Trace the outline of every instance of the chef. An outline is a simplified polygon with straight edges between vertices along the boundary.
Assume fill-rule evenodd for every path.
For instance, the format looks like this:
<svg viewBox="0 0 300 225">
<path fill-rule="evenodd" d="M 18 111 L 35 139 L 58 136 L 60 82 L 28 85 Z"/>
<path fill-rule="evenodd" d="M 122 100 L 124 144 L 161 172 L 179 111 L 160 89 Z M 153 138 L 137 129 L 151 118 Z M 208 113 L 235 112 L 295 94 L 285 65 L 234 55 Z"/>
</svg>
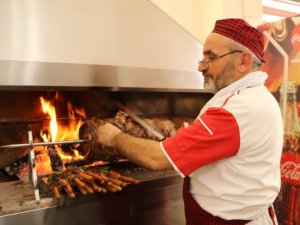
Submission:
<svg viewBox="0 0 300 225">
<path fill-rule="evenodd" d="M 196 119 L 187 127 L 180 128 L 175 135 L 160 142 L 133 137 L 123 132 L 116 127 L 108 123 L 100 127 L 98 142 L 113 147 L 130 160 L 142 166 L 155 170 L 160 170 L 173 168 L 184 178 L 183 195 L 187 225 L 273 225 L 277 224 L 275 212 L 272 205 L 280 189 L 280 161 L 283 142 L 283 123 L 278 103 L 273 96 L 264 85 L 268 75 L 258 70 L 263 61 L 264 38 L 261 33 L 242 19 L 223 19 L 217 21 L 213 30 L 205 41 L 203 51 L 203 58 L 199 63 L 198 69 L 204 76 L 204 85 L 206 89 L 215 93 L 214 97 L 204 106 Z"/>
</svg>

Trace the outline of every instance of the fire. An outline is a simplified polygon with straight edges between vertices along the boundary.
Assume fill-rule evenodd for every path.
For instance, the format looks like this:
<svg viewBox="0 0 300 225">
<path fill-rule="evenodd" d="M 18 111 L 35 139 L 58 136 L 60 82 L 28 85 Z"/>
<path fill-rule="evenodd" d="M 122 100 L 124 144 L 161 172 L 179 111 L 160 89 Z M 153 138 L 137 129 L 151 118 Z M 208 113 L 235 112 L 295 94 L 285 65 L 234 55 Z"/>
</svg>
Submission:
<svg viewBox="0 0 300 225">
<path fill-rule="evenodd" d="M 49 126 L 50 126 L 51 136 L 51 141 L 55 141 L 56 139 L 57 134 L 58 130 L 58 127 L 56 119 L 56 111 L 54 106 L 50 104 L 52 103 L 51 102 L 46 100 L 42 97 L 40 97 L 40 99 L 42 107 L 43 112 L 48 114 L 50 117 L 51 118 Z M 46 137 L 45 135 L 41 136 L 43 137 L 44 141 L 49 141 L 44 139 L 46 139 Z"/>
<path fill-rule="evenodd" d="M 84 109 L 78 109 L 74 107 L 70 102 L 67 102 L 68 115 L 69 119 L 68 120 L 68 124 L 63 123 L 59 123 L 57 120 L 56 110 L 53 103 L 41 96 L 40 100 L 43 112 L 49 115 L 50 121 L 48 125 L 39 133 L 44 142 L 49 142 L 74 140 L 79 139 L 79 130 L 84 121 L 76 118 L 77 115 L 84 119 L 85 113 Z M 54 147 L 63 164 L 62 166 L 64 170 L 64 164 L 68 162 L 73 162 L 73 161 L 85 158 L 81 155 L 79 153 L 73 145 L 72 154 L 65 153 L 60 145 L 56 145 L 52 147 Z M 56 99 L 59 99 L 59 95 L 56 95 Z M 46 147 L 47 150 L 50 147 Z"/>
</svg>

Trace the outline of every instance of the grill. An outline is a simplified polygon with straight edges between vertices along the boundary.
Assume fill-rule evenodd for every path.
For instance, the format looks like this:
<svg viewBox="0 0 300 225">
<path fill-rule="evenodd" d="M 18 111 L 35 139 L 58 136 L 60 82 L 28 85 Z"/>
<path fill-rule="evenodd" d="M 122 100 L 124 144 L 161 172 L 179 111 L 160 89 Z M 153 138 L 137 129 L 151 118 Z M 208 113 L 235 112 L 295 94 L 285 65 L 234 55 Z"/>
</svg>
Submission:
<svg viewBox="0 0 300 225">
<path fill-rule="evenodd" d="M 32 173 L 18 173 L 13 176 L 5 176 L 5 169 L 19 165 L 23 162 L 30 167 L 28 160 L 30 146 L 20 148 L 6 148 L 0 150 L 2 171 L 0 187 L 1 193 L 1 212 L 0 221 L 6 224 L 16 224 L 20 221 L 27 221 L 31 224 L 65 224 L 68 220 L 75 224 L 130 224 L 134 223 L 153 224 L 154 219 L 161 223 L 165 220 L 172 224 L 184 223 L 183 206 L 181 195 L 182 179 L 173 171 L 153 172 L 137 166 L 127 161 L 113 162 L 105 166 L 139 179 L 141 184 L 129 186 L 119 193 L 96 194 L 84 196 L 77 193 L 76 198 L 72 199 L 64 194 L 59 202 L 51 194 L 46 195 L 40 189 L 38 198 L 32 180 Z M 177 128 L 185 121 L 190 121 L 197 116 L 200 109 L 212 95 L 208 93 L 184 90 L 177 90 L 143 89 L 139 88 L 131 89 L 121 88 L 117 90 L 113 88 L 100 88 L 96 90 L 77 90 L 59 91 L 60 95 L 71 101 L 74 106 L 84 108 L 87 115 L 86 119 L 92 117 L 99 117 L 103 118 L 110 117 L 120 109 L 116 106 L 120 103 L 131 109 L 140 117 L 153 118 L 169 118 L 175 123 Z M 43 124 L 49 122 L 49 118 L 42 113 L 39 101 L 41 95 L 52 99 L 57 94 L 57 90 L 38 91 L 22 90 L 2 90 L 0 94 L 3 104 L 1 108 L 0 139 L 1 145 L 21 144 L 28 143 L 28 127 L 31 127 L 33 137 L 38 136 Z M 67 116 L 63 112 L 56 117 L 58 121 L 67 121 Z M 38 173 L 38 177 L 45 176 Z"/>
</svg>

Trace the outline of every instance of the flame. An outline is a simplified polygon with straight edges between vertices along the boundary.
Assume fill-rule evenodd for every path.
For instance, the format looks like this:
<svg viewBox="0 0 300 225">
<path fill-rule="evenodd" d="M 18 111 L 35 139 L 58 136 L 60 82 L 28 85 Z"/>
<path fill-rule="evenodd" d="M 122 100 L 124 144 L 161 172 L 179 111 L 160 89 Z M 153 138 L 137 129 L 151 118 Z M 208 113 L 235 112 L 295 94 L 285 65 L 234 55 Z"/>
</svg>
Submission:
<svg viewBox="0 0 300 225">
<path fill-rule="evenodd" d="M 55 141 L 56 139 L 57 134 L 58 130 L 58 127 L 56 119 L 56 111 L 54 106 L 50 104 L 52 103 L 51 102 L 46 100 L 42 97 L 40 97 L 41 105 L 42 103 L 42 108 L 43 112 L 48 114 L 50 117 L 51 118 L 49 126 L 50 126 L 51 134 L 51 141 Z"/>
<path fill-rule="evenodd" d="M 67 106 L 69 119 L 69 123 L 67 124 L 58 123 L 57 119 L 56 110 L 54 106 L 51 102 L 47 100 L 40 96 L 40 100 L 42 107 L 44 113 L 49 115 L 50 121 L 48 125 L 44 130 L 39 133 L 44 142 L 48 142 L 74 140 L 79 139 L 79 130 L 83 122 L 81 119 L 77 119 L 76 116 L 77 115 L 84 118 L 85 116 L 85 112 L 83 108 L 79 109 L 75 108 L 70 102 L 67 102 Z M 63 151 L 61 147 L 55 144 L 55 149 L 58 155 L 62 159 L 63 164 L 77 160 L 85 158 L 79 154 L 78 150 L 72 148 L 72 154 L 67 154 Z M 60 95 L 56 94 L 55 99 L 58 100 L 64 100 Z"/>
</svg>

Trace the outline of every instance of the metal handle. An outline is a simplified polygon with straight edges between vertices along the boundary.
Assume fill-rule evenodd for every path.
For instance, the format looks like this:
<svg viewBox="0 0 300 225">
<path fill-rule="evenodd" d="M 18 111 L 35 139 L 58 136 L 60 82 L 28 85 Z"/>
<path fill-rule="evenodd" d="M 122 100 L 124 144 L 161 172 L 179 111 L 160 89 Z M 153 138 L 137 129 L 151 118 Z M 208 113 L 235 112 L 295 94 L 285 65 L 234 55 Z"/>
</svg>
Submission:
<svg viewBox="0 0 300 225">
<path fill-rule="evenodd" d="M 2 148 L 15 148 L 28 147 L 43 146 L 58 145 L 71 144 L 84 143 L 89 141 L 87 140 L 83 140 L 80 139 L 76 140 L 66 141 L 48 142 L 36 142 L 20 144 L 12 144 L 0 146 L 0 150 Z"/>
<path fill-rule="evenodd" d="M 120 103 L 118 104 L 121 110 L 122 110 L 130 116 L 134 121 L 147 130 L 160 140 L 164 140 L 165 138 L 162 134 L 157 131 L 152 127 L 149 125 L 142 119 L 136 115 L 129 109 L 125 106 L 122 104 Z"/>
</svg>

